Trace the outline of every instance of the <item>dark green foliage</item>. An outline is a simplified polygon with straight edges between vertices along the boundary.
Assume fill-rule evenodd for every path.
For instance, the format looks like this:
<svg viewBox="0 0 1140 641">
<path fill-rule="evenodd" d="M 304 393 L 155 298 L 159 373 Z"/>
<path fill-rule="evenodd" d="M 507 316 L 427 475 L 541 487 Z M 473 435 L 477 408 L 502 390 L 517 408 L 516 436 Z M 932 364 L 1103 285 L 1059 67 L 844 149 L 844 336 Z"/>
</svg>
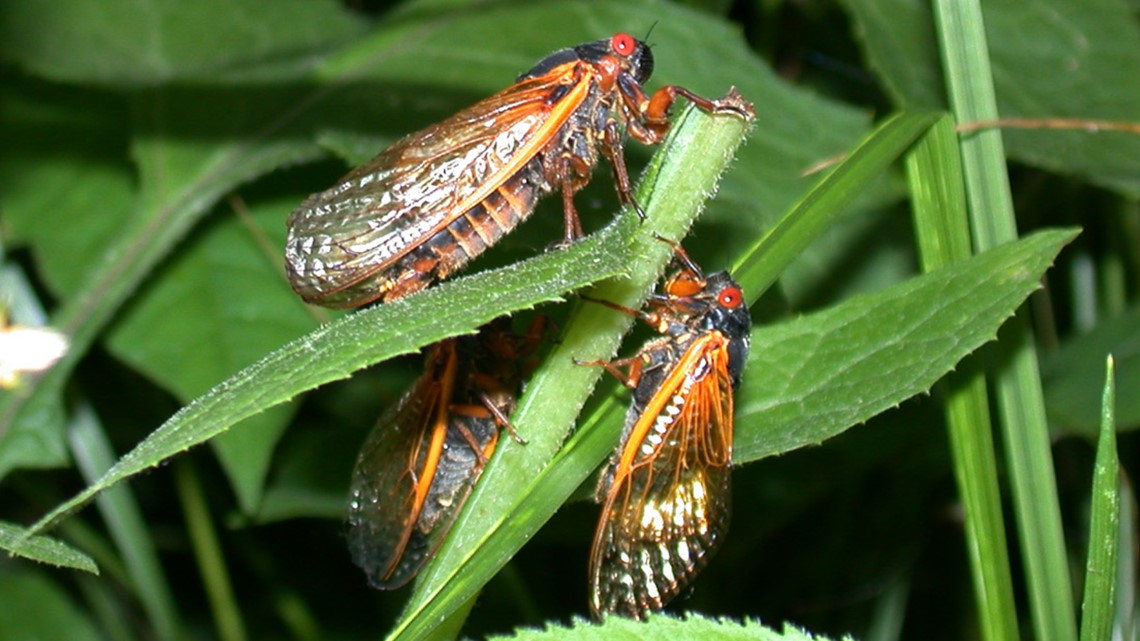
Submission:
<svg viewBox="0 0 1140 641">
<path fill-rule="evenodd" d="M 917 235 L 941 223 L 907 208 L 962 185 L 961 173 L 936 167 L 903 176 L 899 162 L 948 105 L 941 27 L 918 0 L 828 3 L 413 1 L 361 11 L 327 0 L 82 0 L 64 3 L 6 0 L 0 7 L 0 299 L 13 323 L 36 326 L 40 310 L 73 346 L 56 368 L 0 395 L 0 549 L 16 553 L 0 559 L 0 641 L 19 638 L 415 638 L 486 634 L 545 624 L 544 638 L 621 638 L 628 626 L 555 625 L 586 613 L 586 562 L 596 514 L 592 473 L 615 444 L 628 392 L 573 360 L 632 354 L 646 334 L 621 343 L 630 322 L 599 306 L 573 302 L 575 290 L 636 306 L 654 285 L 670 253 L 652 234 L 677 238 L 709 270 L 732 268 L 754 305 L 753 349 L 737 403 L 734 517 L 729 538 L 693 590 L 670 608 L 750 622 L 660 619 L 645 630 L 663 638 L 809 638 L 795 629 L 776 634 L 784 620 L 828 638 L 977 639 L 981 624 L 955 481 L 964 464 L 951 454 L 942 409 L 967 375 L 1000 376 L 1010 352 L 986 346 L 1016 309 L 1035 326 L 1049 429 L 1066 440 L 1054 452 L 1068 572 L 1084 566 L 1096 434 L 1102 434 L 1104 358 L 1114 353 L 1119 444 L 1102 436 L 1097 488 L 1113 493 L 1115 447 L 1128 475 L 1137 420 L 1140 251 L 1140 134 L 1035 127 L 1009 131 L 1005 140 L 1020 239 L 920 276 Z M 678 128 L 658 154 L 631 142 L 626 149 L 648 221 L 620 212 L 607 169 L 576 199 L 590 238 L 565 250 L 543 252 L 562 232 L 558 198 L 543 201 L 533 219 L 465 270 L 471 276 L 399 302 L 340 317 L 302 305 L 281 272 L 284 220 L 294 206 L 391 141 L 496 91 L 551 50 L 627 30 L 641 38 L 649 30 L 657 67 L 647 89 L 676 83 L 713 98 L 734 86 L 757 107 L 752 125 L 675 108 Z M 553 315 L 560 339 L 545 348 L 513 423 L 529 444 L 504 439 L 438 558 L 409 591 L 373 593 L 347 558 L 340 519 L 354 454 L 374 420 L 417 375 L 419 348 L 505 313 Z M 1140 98 L 1140 25 L 1117 0 L 986 2 L 984 16 L 998 109 L 1003 118 L 1135 120 Z M 1086 630 L 1105 630 L 1132 612 L 1119 598 L 1114 612 L 1085 603 Z M 1097 539 L 1129 542 L 1130 511 L 1097 518 Z M 1012 510 L 1006 517 L 1014 584 L 1025 561 Z M 1041 606 L 1030 598 L 1014 604 L 1025 632 Z M 995 476 L 1009 492 L 1000 432 Z M 1021 306 L 1042 281 L 1050 295 Z M 1092 503 L 1098 512 L 1121 503 L 1116 496 Z M 1097 555 L 1098 567 L 1130 556 Z"/>
</svg>

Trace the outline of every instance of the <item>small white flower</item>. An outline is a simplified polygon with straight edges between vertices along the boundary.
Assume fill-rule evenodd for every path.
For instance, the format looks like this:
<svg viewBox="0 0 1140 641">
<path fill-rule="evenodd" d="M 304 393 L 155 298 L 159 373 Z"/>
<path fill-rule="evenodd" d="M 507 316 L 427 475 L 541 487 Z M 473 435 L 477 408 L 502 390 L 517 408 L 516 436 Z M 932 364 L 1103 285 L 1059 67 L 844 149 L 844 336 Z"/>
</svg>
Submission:
<svg viewBox="0 0 1140 641">
<path fill-rule="evenodd" d="M 39 372 L 45 370 L 59 360 L 67 350 L 68 342 L 66 335 L 50 328 L 12 325 L 0 327 L 0 387 L 10 389 L 17 386 L 21 374 Z"/>
</svg>

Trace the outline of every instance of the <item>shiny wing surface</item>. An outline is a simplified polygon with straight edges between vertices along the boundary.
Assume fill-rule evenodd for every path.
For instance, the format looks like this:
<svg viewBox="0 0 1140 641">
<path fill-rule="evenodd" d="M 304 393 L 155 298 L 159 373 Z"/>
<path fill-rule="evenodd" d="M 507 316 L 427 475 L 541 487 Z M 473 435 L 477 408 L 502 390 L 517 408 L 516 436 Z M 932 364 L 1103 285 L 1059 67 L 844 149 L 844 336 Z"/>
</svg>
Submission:
<svg viewBox="0 0 1140 641">
<path fill-rule="evenodd" d="M 454 383 L 457 361 L 454 340 L 439 344 L 429 355 L 427 371 L 393 408 L 380 419 L 367 438 L 356 463 L 352 476 L 347 513 L 349 550 L 353 561 L 365 571 L 371 584 L 378 589 L 394 589 L 406 583 L 427 559 L 431 549 L 416 543 L 423 540 L 417 533 L 421 513 L 434 477 L 446 432 L 448 405 Z"/>
<path fill-rule="evenodd" d="M 726 532 L 730 515 L 730 494 L 733 402 L 732 382 L 728 367 L 727 340 L 717 331 L 700 336 L 688 347 L 630 429 L 613 472 L 613 481 L 605 494 L 602 514 L 593 544 L 590 565 L 591 606 L 595 614 L 616 613 L 639 619 L 675 597 L 701 568 Z"/>
<path fill-rule="evenodd" d="M 334 187 L 309 197 L 289 216 L 286 261 L 292 286 L 306 300 L 317 302 L 380 271 L 488 196 L 538 154 L 583 100 L 589 90 L 588 65 L 566 63 L 541 76 L 524 80 L 441 122 L 399 140 L 368 163 L 348 174 Z"/>
</svg>

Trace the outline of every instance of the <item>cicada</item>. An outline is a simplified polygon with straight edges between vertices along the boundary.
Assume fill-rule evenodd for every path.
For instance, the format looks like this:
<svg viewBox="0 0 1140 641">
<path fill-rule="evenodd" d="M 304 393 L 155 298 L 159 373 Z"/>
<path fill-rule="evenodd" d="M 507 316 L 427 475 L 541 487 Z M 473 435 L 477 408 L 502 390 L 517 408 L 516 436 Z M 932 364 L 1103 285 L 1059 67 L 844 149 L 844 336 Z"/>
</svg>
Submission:
<svg viewBox="0 0 1140 641">
<path fill-rule="evenodd" d="M 707 100 L 680 86 L 667 85 L 648 97 L 642 86 L 653 70 L 653 57 L 647 44 L 623 32 L 612 37 L 553 52 L 517 79 L 516 83 L 443 121 L 402 138 L 325 191 L 310 196 L 289 217 L 285 253 L 288 276 L 293 289 L 307 302 L 335 308 L 350 308 L 376 301 L 392 301 L 449 276 L 529 217 L 542 194 L 561 193 L 565 228 L 563 242 L 571 242 L 583 234 L 572 198 L 587 183 L 602 154 L 611 162 L 620 203 L 636 207 L 623 154 L 624 133 L 645 144 L 659 143 L 669 128 L 668 110 L 681 95 L 703 110 L 751 118 L 751 106 L 733 92 L 721 100 Z"/>
<path fill-rule="evenodd" d="M 739 285 L 724 271 L 705 276 L 677 245 L 673 246 L 683 267 L 665 282 L 662 293 L 650 298 L 648 313 L 622 309 L 638 316 L 664 335 L 646 344 L 637 356 L 621 361 L 599 362 L 633 390 L 621 442 L 601 475 L 596 496 L 603 507 L 592 544 L 589 567 L 590 605 L 596 618 L 611 612 L 638 619 L 670 602 L 698 574 L 726 533 L 730 516 L 730 487 L 733 434 L 733 399 L 750 347 L 751 318 Z"/>
<path fill-rule="evenodd" d="M 349 552 L 354 562 L 364 570 L 371 585 L 378 589 L 397 589 L 414 577 L 442 542 L 495 449 L 502 429 L 509 429 L 509 417 L 515 407 L 527 353 L 534 349 L 537 323 L 527 335 L 515 335 L 498 325 L 486 326 L 478 335 L 448 339 L 430 346 L 423 373 L 398 403 L 379 420 L 363 444 L 353 471 L 347 512 Z"/>
</svg>

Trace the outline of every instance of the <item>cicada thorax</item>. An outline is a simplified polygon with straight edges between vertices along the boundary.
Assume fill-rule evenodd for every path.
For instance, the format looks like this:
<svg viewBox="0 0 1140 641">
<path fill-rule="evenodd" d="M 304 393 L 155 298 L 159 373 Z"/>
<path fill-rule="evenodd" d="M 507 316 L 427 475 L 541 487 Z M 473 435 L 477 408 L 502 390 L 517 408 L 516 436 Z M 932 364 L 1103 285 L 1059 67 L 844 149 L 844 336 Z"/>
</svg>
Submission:
<svg viewBox="0 0 1140 641">
<path fill-rule="evenodd" d="M 379 589 L 397 589 L 414 577 L 442 542 L 495 449 L 501 432 L 514 409 L 523 369 L 519 355 L 520 341 L 504 337 L 502 327 L 490 326 L 476 336 L 445 340 L 432 346 L 426 356 L 424 372 L 395 406 L 383 415 L 365 441 L 353 471 L 347 512 L 349 552 L 354 562 L 364 570 L 371 585 Z M 527 337 L 523 350 L 532 349 L 532 341 Z"/>
<path fill-rule="evenodd" d="M 528 217 L 543 194 L 554 191 L 562 195 L 567 242 L 583 235 L 572 198 L 588 181 L 602 154 L 612 163 L 621 204 L 635 204 L 621 146 L 625 133 L 647 144 L 658 143 L 668 127 L 667 108 L 680 94 L 707 111 L 724 111 L 750 119 L 752 107 L 735 96 L 726 102 L 706 100 L 672 84 L 647 97 L 642 87 L 652 70 L 652 55 L 645 44 L 626 34 L 554 52 L 511 86 L 445 120 L 399 140 L 367 164 L 348 174 L 334 187 L 310 197 L 289 216 L 285 263 L 292 288 L 306 301 L 331 307 L 346 308 L 399 298 L 449 276 Z"/>
<path fill-rule="evenodd" d="M 653 298 L 649 312 L 638 314 L 665 335 L 646 344 L 636 357 L 608 365 L 612 372 L 617 364 L 629 367 L 624 379 L 633 392 L 621 441 L 599 479 L 598 497 L 602 510 L 592 549 L 590 566 L 591 608 L 597 617 L 610 612 L 639 619 L 660 608 L 682 591 L 707 562 L 727 532 L 730 516 L 733 393 L 747 356 L 751 322 L 738 285 L 724 272 L 705 277 L 691 264 L 666 282 L 662 294 Z"/>
</svg>

